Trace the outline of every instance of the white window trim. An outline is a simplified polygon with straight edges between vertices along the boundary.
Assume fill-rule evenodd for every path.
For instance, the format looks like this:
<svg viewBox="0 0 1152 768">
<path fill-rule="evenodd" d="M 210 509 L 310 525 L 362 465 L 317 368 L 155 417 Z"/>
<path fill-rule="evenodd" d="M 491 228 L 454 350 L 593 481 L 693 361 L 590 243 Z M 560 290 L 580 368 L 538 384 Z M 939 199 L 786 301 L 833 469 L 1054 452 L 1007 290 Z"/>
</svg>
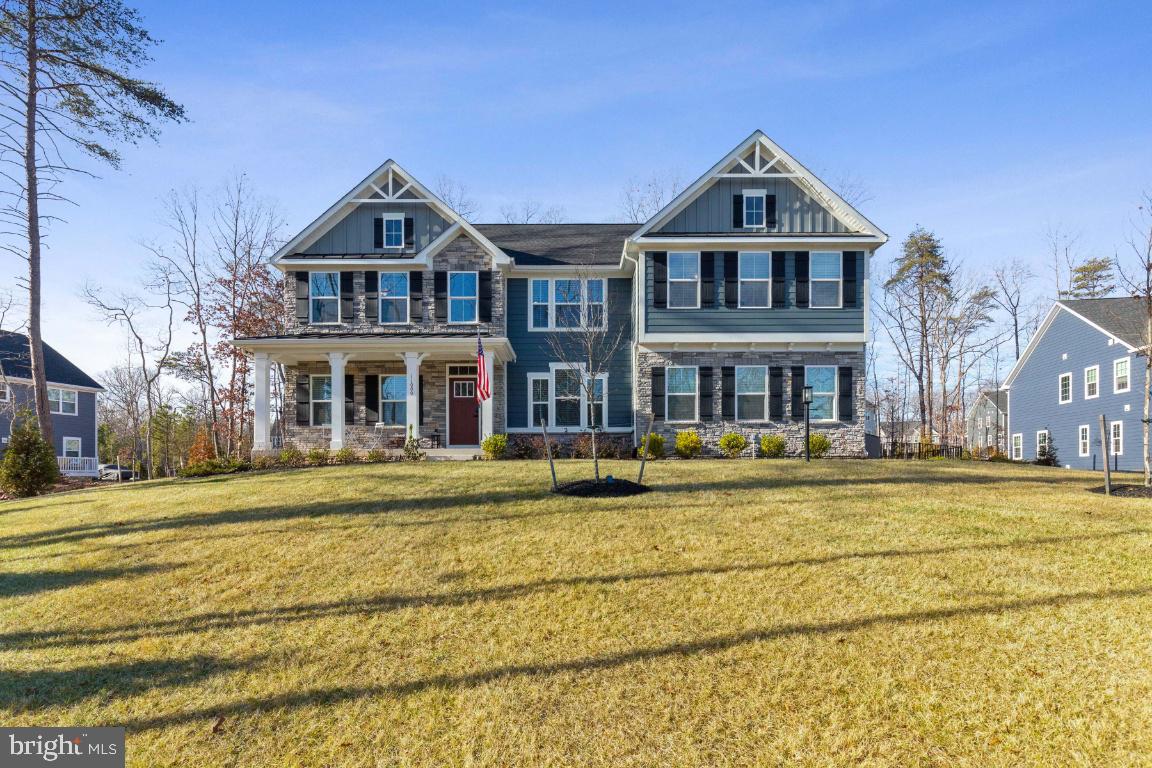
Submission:
<svg viewBox="0 0 1152 768">
<path fill-rule="evenodd" d="M 539 403 L 545 404 L 548 409 L 548 425 L 552 427 L 553 406 L 552 401 L 553 385 L 551 372 L 547 373 L 528 373 L 527 378 L 527 419 L 529 428 L 540 426 L 534 420 L 534 406 Z M 548 386 L 548 399 L 544 401 L 535 401 L 534 396 L 534 381 L 545 381 Z"/>
<path fill-rule="evenodd" d="M 1091 455 L 1091 434 L 1090 425 L 1085 424 L 1078 427 L 1078 448 L 1080 457 L 1086 457 Z"/>
<path fill-rule="evenodd" d="M 672 310 L 694 310 L 700 308 L 701 300 L 701 255 L 699 251 L 669 251 L 667 254 L 669 260 L 667 281 L 668 285 L 667 302 L 667 309 Z M 691 255 L 695 257 L 696 263 L 696 271 L 697 275 L 695 279 L 696 291 L 695 305 L 689 306 L 679 306 L 673 307 L 671 304 L 672 293 L 671 286 L 673 282 L 682 283 L 693 282 L 686 279 L 673 279 L 671 276 L 671 258 L 673 254 L 680 255 Z"/>
<path fill-rule="evenodd" d="M 1132 372 L 1131 357 L 1127 357 L 1119 358 L 1113 361 L 1113 394 L 1129 393 L 1131 389 Z M 1128 369 L 1128 383 L 1126 388 L 1122 389 L 1117 387 L 1117 383 L 1116 367 L 1119 362 L 1126 362 Z"/>
<path fill-rule="evenodd" d="M 453 325 L 479 325 L 479 272 L 474 270 L 457 270 L 448 272 L 447 282 L 448 324 Z M 476 292 L 471 296 L 453 296 L 452 291 L 452 276 L 458 274 L 471 274 L 475 276 Z M 471 299 L 475 301 L 475 319 L 471 320 L 452 320 L 452 305 L 453 299 L 460 300 L 467 300 Z"/>
<path fill-rule="evenodd" d="M 768 366 L 750 365 L 745 366 L 735 366 L 734 396 L 735 400 L 734 406 L 736 422 L 765 422 L 770 421 L 769 416 L 769 381 L 770 375 Z M 742 419 L 740 416 L 740 392 L 739 388 L 740 374 L 741 369 L 747 368 L 760 368 L 764 370 L 763 386 L 764 416 L 759 419 Z"/>
<path fill-rule="evenodd" d="M 331 270 L 316 270 L 309 272 L 309 277 L 308 281 L 309 289 L 309 300 L 308 304 L 309 308 L 309 325 L 337 325 L 342 323 L 344 319 L 341 312 L 340 277 L 340 272 Z M 323 296 L 318 296 L 314 297 L 312 293 L 312 276 L 315 274 L 331 274 L 336 276 L 336 282 L 337 288 L 335 297 Z M 313 299 L 326 301 L 333 300 L 336 304 L 337 313 L 336 311 L 337 320 L 321 322 L 313 320 Z"/>
<path fill-rule="evenodd" d="M 1113 421 L 1109 423 L 1109 432 L 1108 441 L 1109 455 L 1114 456 L 1123 456 L 1124 430 L 1124 425 L 1123 421 Z M 1119 446 L 1119 450 L 1116 450 L 1118 441 Z"/>
<path fill-rule="evenodd" d="M 809 309 L 843 309 L 843 252 L 837 251 L 812 251 L 809 255 Z M 817 254 L 824 255 L 835 255 L 838 260 L 840 277 L 834 280 L 827 278 L 813 278 L 811 266 Z M 837 286 L 837 304 L 815 306 L 813 286 L 816 282 L 835 282 Z"/>
<path fill-rule="evenodd" d="M 1084 369 L 1084 399 L 1087 400 L 1099 398 L 1100 392 L 1100 378 L 1099 365 L 1089 366 Z M 1095 371 L 1096 377 L 1096 394 L 1092 395 L 1089 394 L 1089 388 L 1088 375 L 1090 371 Z"/>
<path fill-rule="evenodd" d="M 313 395 L 314 391 L 314 383 L 317 378 L 327 378 L 329 381 L 329 390 L 332 391 L 332 376 L 329 374 L 309 374 L 309 424 L 314 427 L 331 428 L 331 415 L 334 407 L 332 399 L 316 399 Z M 315 423 L 315 403 L 330 403 L 330 420 L 329 424 L 319 424 Z"/>
<path fill-rule="evenodd" d="M 1044 436 L 1045 440 L 1045 446 L 1050 445 L 1050 431 L 1045 429 L 1036 431 L 1036 454 L 1037 458 L 1040 458 L 1040 454 L 1041 436 Z"/>
<path fill-rule="evenodd" d="M 699 422 L 699 405 L 700 401 L 699 370 L 699 366 L 676 366 L 667 366 L 665 370 L 665 423 L 694 423 Z M 672 369 L 688 369 L 693 371 L 695 385 L 694 410 L 692 419 L 688 420 L 670 418 L 670 396 L 685 397 L 687 393 L 670 393 L 669 389 L 670 377 L 667 372 Z"/>
<path fill-rule="evenodd" d="M 745 252 L 738 252 L 738 267 L 737 272 L 738 294 L 738 308 L 761 309 L 772 308 L 772 253 L 761 251 L 749 251 Z M 742 267 L 745 255 L 766 255 L 768 259 L 768 279 L 750 278 L 746 280 L 742 277 Z M 767 295 L 767 305 L 745 305 L 743 298 L 743 286 L 744 282 L 766 283 L 768 288 Z"/>
<path fill-rule="evenodd" d="M 404 224 L 405 214 L 392 212 L 390 213 L 383 213 L 377 216 L 385 222 L 392 220 L 398 220 L 401 222 L 400 227 L 400 245 L 392 246 L 387 245 L 387 227 L 386 223 L 382 223 L 382 228 L 384 244 L 381 249 L 385 251 L 403 250 L 405 242 L 404 231 Z"/>
<path fill-rule="evenodd" d="M 1073 375 L 1070 371 L 1065 373 L 1061 373 L 1058 378 L 1058 400 L 1059 404 L 1070 404 L 1073 400 Z M 1068 381 L 1068 399 L 1063 399 L 1063 382 L 1066 377 Z"/>
<path fill-rule="evenodd" d="M 407 404 L 408 376 L 404 373 L 388 373 L 379 375 L 378 410 L 378 423 L 392 427 L 401 426 L 406 426 L 408 417 L 407 410 L 405 408 L 405 423 L 390 423 L 385 421 L 383 416 L 385 403 L 403 403 Z M 384 390 L 386 379 L 394 377 L 404 379 L 405 384 L 404 389 L 406 394 L 400 399 L 385 399 Z"/>
<path fill-rule="evenodd" d="M 377 281 L 377 322 L 382 325 L 388 325 L 395 326 L 411 324 L 411 292 L 410 277 L 407 272 L 381 271 L 378 276 Z M 402 314 L 403 319 L 399 321 L 389 321 L 387 322 L 382 319 L 382 310 L 384 298 L 381 294 L 379 281 L 382 275 L 391 275 L 398 274 L 404 276 L 405 286 L 405 290 L 403 298 L 404 302 L 404 310 Z"/>
<path fill-rule="evenodd" d="M 535 332 L 569 332 L 592 329 L 597 330 L 605 330 L 608 326 L 608 286 L 605 278 L 582 278 L 574 277 L 540 278 L 528 278 L 528 330 Z M 581 284 L 581 322 L 580 326 L 560 327 L 555 326 L 555 314 L 557 303 L 555 299 L 555 283 L 559 280 L 578 280 Z M 602 287 L 603 302 L 595 302 L 603 307 L 601 325 L 593 327 L 587 324 L 589 308 L 595 303 L 588 301 L 589 292 L 588 287 L 591 282 L 600 282 Z M 536 302 L 532 285 L 538 281 L 547 284 L 547 302 Z M 547 306 L 547 324 L 543 326 L 535 325 L 535 316 L 534 309 L 538 306 Z"/>
<path fill-rule="evenodd" d="M 9 402 L 11 399 L 11 385 L 6 381 L 0 381 L 0 402 Z"/>
<path fill-rule="evenodd" d="M 76 457 L 69 457 L 72 458 L 82 458 L 82 438 L 73 436 L 62 436 L 62 457 L 68 457 L 67 446 L 69 441 L 75 441 L 77 444 L 77 453 Z"/>
<path fill-rule="evenodd" d="M 572 365 L 564 363 L 550 363 L 548 376 L 549 382 L 549 427 L 563 433 L 589 430 L 588 417 L 589 405 L 586 390 L 582 380 L 580 387 L 580 426 L 559 426 L 556 422 L 556 395 L 557 389 L 555 381 L 556 372 L 560 370 L 576 371 L 583 380 L 586 376 L 586 366 L 582 364 L 578 365 Z M 603 417 L 607 421 L 608 377 L 608 373 L 603 373 L 596 378 L 602 382 L 604 410 Z M 530 374 L 529 382 L 533 376 L 544 378 L 544 374 Z M 529 407 L 532 408 L 531 391 L 529 387 Z M 602 425 L 601 432 L 607 429 Z M 528 417 L 531 418 L 531 410 Z"/>
<path fill-rule="evenodd" d="M 1014 433 L 1011 437 L 1011 446 L 1012 458 L 1015 462 L 1023 459 L 1023 437 L 1022 433 Z"/>
<path fill-rule="evenodd" d="M 553 280 L 548 278 L 529 278 L 528 283 L 528 331 L 550 331 L 553 321 Z M 534 309 L 539 306 L 546 307 L 546 321 L 544 325 L 536 325 Z M 544 303 L 536 301 L 534 287 L 536 283 L 544 283 L 546 287 L 545 291 L 546 295 Z"/>
<path fill-rule="evenodd" d="M 79 409 L 79 391 L 64 387 L 47 387 L 50 407 L 50 413 L 54 415 L 61 415 L 74 416 L 78 415 Z M 70 412 L 63 410 L 64 399 L 62 395 L 66 392 L 71 392 L 74 396 L 73 403 L 76 411 Z M 51 393 L 55 391 L 59 394 L 55 400 L 60 406 L 54 410 L 51 406 L 52 397 Z"/>
<path fill-rule="evenodd" d="M 807 386 L 808 374 L 808 370 L 812 368 L 832 368 L 834 372 L 833 380 L 834 386 L 832 393 L 832 411 L 833 417 L 830 419 L 810 419 L 814 423 L 830 423 L 839 421 L 838 407 L 839 395 L 839 373 L 838 366 L 834 365 L 805 365 L 805 372 L 804 385 Z M 817 395 L 814 390 L 813 396 Z M 820 393 L 825 395 L 828 393 Z"/>
<path fill-rule="evenodd" d="M 767 194 L 766 190 L 742 190 L 743 204 L 743 228 L 748 229 L 767 229 L 767 221 L 766 200 Z M 750 224 L 748 218 L 749 213 L 748 206 L 748 200 L 758 198 L 762 199 L 761 210 L 763 221 L 761 224 Z"/>
</svg>

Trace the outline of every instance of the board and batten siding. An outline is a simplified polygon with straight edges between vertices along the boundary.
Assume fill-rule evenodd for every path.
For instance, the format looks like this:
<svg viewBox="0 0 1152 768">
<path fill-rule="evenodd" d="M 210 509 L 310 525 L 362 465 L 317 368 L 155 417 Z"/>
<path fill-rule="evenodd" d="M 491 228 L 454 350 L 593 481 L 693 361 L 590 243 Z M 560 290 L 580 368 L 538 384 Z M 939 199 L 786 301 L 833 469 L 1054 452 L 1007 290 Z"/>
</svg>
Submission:
<svg viewBox="0 0 1152 768">
<path fill-rule="evenodd" d="M 302 252 L 309 255 L 354 255 L 389 252 L 382 249 L 374 248 L 374 219 L 383 213 L 398 213 L 412 217 L 416 252 L 422 250 L 451 225 L 426 204 L 386 204 L 364 203 L 352 210 L 328 231 Z"/>
<path fill-rule="evenodd" d="M 97 457 L 96 414 L 96 392 L 77 391 L 77 415 L 51 414 L 54 448 L 57 456 L 63 456 L 63 437 L 81 438 L 81 457 Z M 21 409 L 34 410 L 34 397 L 31 385 L 8 381 L 12 393 L 10 402 L 0 403 L 0 437 L 6 438 L 10 437 L 13 413 Z M 6 441 L 0 447 L 0 451 L 8 446 Z M 59 386 L 49 383 L 49 387 Z M 72 389 L 64 385 L 63 389 Z"/>
<path fill-rule="evenodd" d="M 1009 451 L 1013 434 L 1023 434 L 1023 460 L 1036 460 L 1036 431 L 1048 429 L 1059 464 L 1079 469 L 1102 469 L 1099 418 L 1103 412 L 1108 422 L 1123 421 L 1123 455 L 1117 459 L 1120 470 L 1142 470 L 1142 398 L 1140 382 L 1145 380 L 1144 361 L 1120 343 L 1109 345 L 1109 336 L 1061 308 L 1015 377 L 1009 392 Z M 1113 360 L 1130 356 L 1131 387 L 1128 393 L 1114 394 Z M 1084 369 L 1099 364 L 1099 397 L 1085 400 Z M 1072 373 L 1072 402 L 1064 404 L 1059 403 L 1059 376 L 1064 373 Z M 1079 457 L 1078 430 L 1080 425 L 1090 425 L 1090 451 L 1087 457 Z"/>
<path fill-rule="evenodd" d="M 772 231 L 776 233 L 847 233 L 851 231 L 830 212 L 790 179 L 729 179 L 719 180 L 667 223 L 652 234 L 676 234 L 742 232 L 746 230 L 733 227 L 733 196 L 748 190 L 761 190 L 776 197 L 777 227 Z"/>
<path fill-rule="evenodd" d="M 509 340 L 516 351 L 517 361 L 507 365 L 506 388 L 507 429 L 526 429 L 533 425 L 528 425 L 528 373 L 549 373 L 551 363 L 558 361 L 548 344 L 549 332 L 529 331 L 528 278 L 512 278 L 507 280 L 507 328 Z M 606 411 L 607 428 L 628 428 L 632 426 L 632 351 L 631 312 L 632 279 L 628 278 L 607 278 L 607 311 L 610 339 L 624 326 L 624 340 L 609 365 Z"/>
<path fill-rule="evenodd" d="M 682 309 L 656 309 L 653 305 L 654 272 L 651 252 L 646 252 L 645 256 L 645 329 L 649 333 L 864 333 L 864 279 L 858 279 L 856 288 L 857 298 L 856 307 L 833 309 L 796 308 L 795 252 L 785 252 L 786 305 L 782 307 L 745 309 L 724 307 L 724 258 L 714 258 L 714 287 L 716 299 L 714 308 Z M 863 275 L 863 252 L 857 252 L 861 260 L 858 274 Z"/>
</svg>

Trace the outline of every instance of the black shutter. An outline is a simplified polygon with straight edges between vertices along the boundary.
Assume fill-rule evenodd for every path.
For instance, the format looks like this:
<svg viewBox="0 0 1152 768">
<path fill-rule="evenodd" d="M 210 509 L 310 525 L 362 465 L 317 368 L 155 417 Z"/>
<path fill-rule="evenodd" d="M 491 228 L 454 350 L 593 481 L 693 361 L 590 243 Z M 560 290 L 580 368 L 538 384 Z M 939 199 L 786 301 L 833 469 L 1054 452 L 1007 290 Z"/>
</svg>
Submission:
<svg viewBox="0 0 1152 768">
<path fill-rule="evenodd" d="M 722 378 L 722 405 L 721 412 L 723 421 L 732 421 L 736 419 L 736 391 L 735 366 L 725 366 L 721 368 Z"/>
<path fill-rule="evenodd" d="M 786 257 L 785 252 L 772 252 L 772 292 L 771 303 L 773 308 L 783 308 L 787 306 Z"/>
<path fill-rule="evenodd" d="M 355 321 L 354 312 L 354 273 L 342 271 L 340 274 L 340 322 L 345 323 L 351 323 Z"/>
<path fill-rule="evenodd" d="M 739 304 L 739 254 L 735 252 L 725 252 L 724 257 L 724 286 L 725 306 L 730 309 L 738 308 Z"/>
<path fill-rule="evenodd" d="M 423 271 L 409 271 L 409 303 L 410 321 L 413 323 L 421 323 L 423 319 L 423 281 L 424 275 Z"/>
<path fill-rule="evenodd" d="M 849 366 L 840 366 L 838 369 L 839 380 L 838 393 L 838 416 L 841 421 L 851 421 L 853 418 L 853 369 Z"/>
<path fill-rule="evenodd" d="M 384 222 L 382 217 L 376 217 L 374 220 L 374 226 L 373 245 L 374 249 L 383 249 L 384 245 Z"/>
<path fill-rule="evenodd" d="M 478 272 L 478 280 L 479 302 L 478 317 L 480 322 L 491 322 L 492 318 L 492 271 L 488 270 L 484 270 Z"/>
<path fill-rule="evenodd" d="M 345 385 L 344 394 L 345 425 L 353 425 L 355 421 L 354 386 L 355 379 L 354 375 L 346 374 L 344 378 Z"/>
<path fill-rule="evenodd" d="M 667 308 L 667 252 L 656 252 L 652 254 L 653 286 L 653 308 L 662 309 Z"/>
<path fill-rule="evenodd" d="M 651 384 L 651 394 L 652 412 L 655 419 L 665 419 L 665 367 L 653 367 L 650 372 Z"/>
<path fill-rule="evenodd" d="M 414 218 L 405 216 L 404 221 L 404 244 L 405 248 L 411 249 L 415 246 L 414 223 Z"/>
<path fill-rule="evenodd" d="M 698 368 L 699 420 L 713 420 L 713 372 L 711 367 L 704 366 Z"/>
<path fill-rule="evenodd" d="M 365 376 L 365 422 L 367 426 L 374 426 L 379 420 L 379 397 L 380 391 L 379 376 L 375 374 L 370 374 Z"/>
<path fill-rule="evenodd" d="M 765 223 L 767 228 L 775 228 L 777 225 L 777 214 L 776 195 L 772 194 L 768 194 L 765 198 Z"/>
<path fill-rule="evenodd" d="M 805 368 L 802 366 L 796 366 L 791 368 L 791 414 L 794 421 L 802 421 L 804 416 L 803 393 L 803 389 L 805 381 Z"/>
<path fill-rule="evenodd" d="M 845 251 L 842 258 L 843 279 L 842 284 L 842 307 L 857 307 L 857 267 L 859 260 L 856 252 Z"/>
<path fill-rule="evenodd" d="M 779 421 L 783 420 L 784 411 L 783 406 L 783 367 L 771 367 L 769 370 L 769 418 L 773 421 Z"/>
<path fill-rule="evenodd" d="M 448 303 L 447 298 L 448 284 L 448 275 L 446 271 L 439 270 L 434 272 L 434 292 L 435 312 L 434 317 L 437 322 L 446 322 L 448 318 Z"/>
<path fill-rule="evenodd" d="M 744 216 L 744 198 L 742 194 L 735 194 L 733 197 L 733 209 L 732 224 L 733 228 L 743 228 Z"/>
<path fill-rule="evenodd" d="M 703 252 L 700 257 L 701 291 L 701 297 L 700 304 L 701 308 L 713 308 L 715 304 L 716 293 L 715 286 L 715 254 L 711 252 Z"/>
<path fill-rule="evenodd" d="M 379 271 L 365 271 L 365 318 L 368 323 L 378 323 L 379 319 Z"/>
<path fill-rule="evenodd" d="M 306 374 L 298 374 L 296 382 L 295 413 L 297 426 L 309 426 L 310 422 L 310 377 Z"/>
<path fill-rule="evenodd" d="M 796 291 L 796 306 L 799 308 L 809 308 L 810 289 L 809 276 L 809 252 L 795 252 L 795 259 Z"/>
<path fill-rule="evenodd" d="M 304 325 L 308 324 L 310 319 L 309 302 L 309 272 L 305 271 L 298 271 L 295 273 L 296 285 L 296 289 L 295 293 L 296 301 L 296 317 L 298 324 Z"/>
</svg>

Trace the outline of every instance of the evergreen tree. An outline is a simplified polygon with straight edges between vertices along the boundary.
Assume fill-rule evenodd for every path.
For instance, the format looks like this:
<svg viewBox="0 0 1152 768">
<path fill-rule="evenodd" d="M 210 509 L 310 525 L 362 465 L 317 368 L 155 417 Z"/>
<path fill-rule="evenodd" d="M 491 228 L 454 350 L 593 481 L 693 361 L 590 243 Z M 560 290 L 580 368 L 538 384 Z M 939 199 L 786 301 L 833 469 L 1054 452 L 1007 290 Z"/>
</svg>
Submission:
<svg viewBox="0 0 1152 768">
<path fill-rule="evenodd" d="M 1063 292 L 1063 298 L 1077 299 L 1098 298 L 1107 297 L 1115 291 L 1116 287 L 1115 275 L 1113 269 L 1113 262 L 1109 259 L 1101 257 L 1088 258 L 1071 269 L 1069 288 Z"/>
<path fill-rule="evenodd" d="M 58 463 L 52 446 L 41 436 L 33 412 L 23 410 L 17 416 L 13 425 L 8 446 L 0 463 L 0 489 L 9 494 L 22 497 L 37 495 L 51 488 L 60 478 Z"/>
</svg>

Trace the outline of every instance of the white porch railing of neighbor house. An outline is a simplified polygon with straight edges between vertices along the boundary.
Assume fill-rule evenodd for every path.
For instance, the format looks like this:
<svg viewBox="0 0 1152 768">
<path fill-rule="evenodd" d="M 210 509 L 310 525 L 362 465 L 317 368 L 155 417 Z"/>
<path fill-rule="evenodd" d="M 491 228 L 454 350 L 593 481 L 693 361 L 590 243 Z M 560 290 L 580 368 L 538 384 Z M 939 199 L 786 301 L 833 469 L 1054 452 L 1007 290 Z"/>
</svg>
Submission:
<svg viewBox="0 0 1152 768">
<path fill-rule="evenodd" d="M 97 470 L 97 459 L 94 457 L 57 457 L 60 471 L 65 474 L 96 474 Z"/>
</svg>

